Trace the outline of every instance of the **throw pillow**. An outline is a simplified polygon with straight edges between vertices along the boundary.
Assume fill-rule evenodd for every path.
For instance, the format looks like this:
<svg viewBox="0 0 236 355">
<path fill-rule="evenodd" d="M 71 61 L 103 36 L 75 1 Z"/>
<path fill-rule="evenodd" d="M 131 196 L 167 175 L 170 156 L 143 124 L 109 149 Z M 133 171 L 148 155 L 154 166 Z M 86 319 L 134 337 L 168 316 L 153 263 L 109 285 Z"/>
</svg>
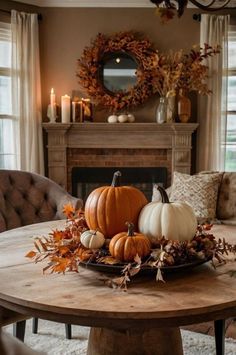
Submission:
<svg viewBox="0 0 236 355">
<path fill-rule="evenodd" d="M 152 202 L 161 202 L 162 198 L 161 199 L 161 195 L 158 189 L 158 184 L 153 184 L 152 198 Z M 169 187 L 166 189 L 165 190 L 167 194 L 169 198 L 170 197 L 171 189 L 171 187 Z"/>
<path fill-rule="evenodd" d="M 218 194 L 219 184 L 223 175 L 220 173 L 205 174 L 193 175 L 183 174 L 178 172 L 174 172 L 172 188 L 171 187 L 170 201 L 180 201 L 185 202 L 191 205 L 199 221 L 199 222 L 208 221 L 212 221 L 216 216 L 216 210 Z"/>
</svg>

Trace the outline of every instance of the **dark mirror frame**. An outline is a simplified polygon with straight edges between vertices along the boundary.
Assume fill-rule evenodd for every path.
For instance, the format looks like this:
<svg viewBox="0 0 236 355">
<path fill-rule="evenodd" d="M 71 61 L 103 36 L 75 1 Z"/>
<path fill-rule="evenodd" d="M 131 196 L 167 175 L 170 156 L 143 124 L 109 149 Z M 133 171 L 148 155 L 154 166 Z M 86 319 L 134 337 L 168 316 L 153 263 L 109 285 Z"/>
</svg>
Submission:
<svg viewBox="0 0 236 355">
<path fill-rule="evenodd" d="M 152 46 L 149 40 L 138 33 L 132 32 L 120 32 L 110 36 L 103 34 L 98 34 L 96 38 L 91 42 L 91 46 L 85 48 L 80 59 L 78 61 L 78 66 L 77 75 L 79 84 L 87 96 L 96 104 L 109 109 L 112 112 L 118 112 L 122 110 L 142 104 L 146 100 L 153 94 L 153 80 L 157 73 L 157 65 L 158 57 L 157 52 Z M 104 88 L 104 86 L 100 76 L 101 66 L 106 55 L 115 52 L 121 52 L 128 53 L 135 59 L 138 64 L 137 73 L 137 84 L 128 91 L 113 93 L 108 92 Z"/>
</svg>

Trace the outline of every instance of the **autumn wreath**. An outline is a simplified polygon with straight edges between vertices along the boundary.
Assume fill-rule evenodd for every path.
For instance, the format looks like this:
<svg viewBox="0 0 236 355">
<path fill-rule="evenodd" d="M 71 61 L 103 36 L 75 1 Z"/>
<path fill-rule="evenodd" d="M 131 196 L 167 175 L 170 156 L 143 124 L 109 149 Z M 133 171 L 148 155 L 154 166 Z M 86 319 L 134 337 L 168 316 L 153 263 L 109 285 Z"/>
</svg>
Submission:
<svg viewBox="0 0 236 355">
<path fill-rule="evenodd" d="M 117 112 L 117 111 L 141 104 L 153 94 L 153 87 L 152 83 L 157 64 L 157 54 L 156 50 L 152 48 L 150 41 L 146 38 L 142 38 L 138 33 L 130 32 L 119 32 L 112 36 L 108 36 L 100 33 L 92 42 L 91 45 L 85 48 L 81 57 L 78 61 L 78 66 L 77 75 L 80 86 L 84 88 L 88 96 L 96 103 L 110 109 L 110 111 Z M 114 94 L 107 92 L 104 87 L 99 75 L 104 57 L 110 52 L 114 53 L 118 53 L 122 52 L 127 53 L 134 57 L 138 65 L 136 72 L 137 78 L 137 84 L 128 91 L 120 91 Z"/>
</svg>

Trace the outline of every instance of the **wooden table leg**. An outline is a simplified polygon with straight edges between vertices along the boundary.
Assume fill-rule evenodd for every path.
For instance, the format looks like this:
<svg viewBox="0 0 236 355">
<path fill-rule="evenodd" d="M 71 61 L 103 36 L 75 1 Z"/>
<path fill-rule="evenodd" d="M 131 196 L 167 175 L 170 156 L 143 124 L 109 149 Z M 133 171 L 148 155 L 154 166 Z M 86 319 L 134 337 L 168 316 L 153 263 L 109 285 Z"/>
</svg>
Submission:
<svg viewBox="0 0 236 355">
<path fill-rule="evenodd" d="M 24 342 L 25 333 L 26 321 L 27 320 L 21 320 L 23 321 L 19 321 L 13 324 L 13 335 L 17 338 L 23 342 Z"/>
<path fill-rule="evenodd" d="M 32 323 L 32 332 L 33 334 L 37 334 L 38 330 L 38 318 L 33 318 Z"/>
<path fill-rule="evenodd" d="M 91 328 L 90 332 L 87 355 L 164 355 L 183 355 L 182 341 L 179 328 L 162 328 L 146 330 L 139 329 L 119 330 L 103 328 Z"/>
<path fill-rule="evenodd" d="M 214 322 L 215 334 L 216 354 L 217 355 L 224 355 L 225 351 L 225 320 L 217 320 Z"/>
<path fill-rule="evenodd" d="M 65 324 L 66 338 L 67 339 L 72 339 L 72 328 L 71 324 Z"/>
</svg>

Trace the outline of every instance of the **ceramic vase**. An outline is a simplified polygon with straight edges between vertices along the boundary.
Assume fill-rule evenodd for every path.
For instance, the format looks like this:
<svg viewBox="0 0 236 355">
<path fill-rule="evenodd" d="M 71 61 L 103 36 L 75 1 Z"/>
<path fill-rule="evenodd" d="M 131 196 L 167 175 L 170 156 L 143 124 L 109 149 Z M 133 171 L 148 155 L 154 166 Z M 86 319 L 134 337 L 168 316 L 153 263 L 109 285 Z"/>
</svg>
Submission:
<svg viewBox="0 0 236 355">
<path fill-rule="evenodd" d="M 171 123 L 175 122 L 176 108 L 176 98 L 175 96 L 171 96 L 167 98 L 167 112 L 166 121 L 167 123 Z"/>
<path fill-rule="evenodd" d="M 178 104 L 178 115 L 180 122 L 185 123 L 189 121 L 191 114 L 191 102 L 187 95 L 187 93 L 185 90 L 181 89 L 179 93 Z"/>
</svg>

